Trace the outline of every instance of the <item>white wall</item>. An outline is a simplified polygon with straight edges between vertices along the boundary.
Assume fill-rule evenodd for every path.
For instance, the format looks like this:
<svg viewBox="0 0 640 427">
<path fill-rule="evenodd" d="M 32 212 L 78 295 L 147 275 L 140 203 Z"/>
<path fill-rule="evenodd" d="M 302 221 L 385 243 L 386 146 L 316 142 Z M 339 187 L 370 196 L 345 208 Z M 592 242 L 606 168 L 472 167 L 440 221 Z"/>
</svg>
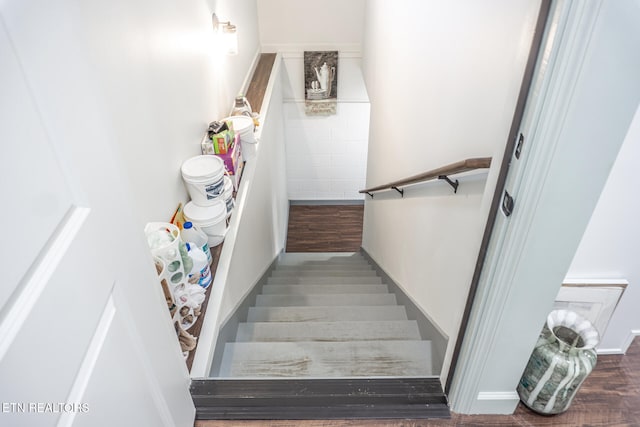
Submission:
<svg viewBox="0 0 640 427">
<path fill-rule="evenodd" d="M 260 38 L 263 50 L 269 52 L 283 52 L 285 69 L 284 91 L 285 107 L 285 132 L 287 163 L 288 197 L 292 200 L 350 200 L 363 199 L 357 191 L 363 188 L 365 179 L 369 121 L 369 110 L 368 97 L 362 80 L 361 61 L 365 0 L 329 0 L 318 3 L 310 0 L 258 0 L 258 12 L 260 27 Z M 338 79 L 338 103 L 336 115 L 320 117 L 305 116 L 304 107 L 303 51 L 339 50 Z"/>
<path fill-rule="evenodd" d="M 365 186 L 369 128 L 370 105 L 363 78 L 360 57 L 341 54 L 338 65 L 338 94 L 336 114 L 327 116 L 309 116 L 305 114 L 304 76 L 303 53 L 284 54 L 284 107 L 288 198 L 292 200 L 360 200 L 364 197 L 357 192 Z"/>
<path fill-rule="evenodd" d="M 602 193 L 567 274 L 567 279 L 626 279 L 629 283 L 601 341 L 598 348 L 610 352 L 625 352 L 633 337 L 640 334 L 640 269 L 638 243 L 640 239 L 640 228 L 637 223 L 640 216 L 640 199 L 634 196 L 640 183 L 637 173 L 640 163 L 640 108 L 636 114 Z"/>
<path fill-rule="evenodd" d="M 363 65 L 365 80 L 371 101 L 371 120 L 367 186 L 373 186 L 419 173 L 467 158 L 497 155 L 502 151 L 507 138 L 539 8 L 539 2 L 496 0 L 480 2 L 461 1 L 441 2 L 369 0 L 366 7 Z M 450 339 L 442 377 L 445 377 L 471 280 L 486 219 L 488 202 L 493 194 L 496 171 L 501 159 L 497 158 L 486 186 L 486 172 L 461 178 L 457 196 L 444 182 L 433 182 L 405 189 L 404 200 L 393 192 L 376 194 L 373 200 L 367 199 L 365 207 L 363 247 L 379 264 L 423 309 Z"/>
<path fill-rule="evenodd" d="M 186 3 L 173 0 L 135 1 L 116 0 L 107 2 L 66 2 L 60 6 L 66 9 L 81 36 L 76 42 L 91 53 L 87 59 L 93 69 L 94 84 L 113 132 L 113 136 L 135 199 L 135 207 L 141 226 L 152 220 L 168 220 L 179 202 L 186 202 L 187 196 L 180 174 L 180 165 L 188 157 L 199 154 L 199 141 L 209 122 L 227 115 L 234 97 L 241 87 L 259 48 L 256 0 L 199 0 Z M 222 20 L 231 20 L 238 28 L 239 56 L 229 57 L 217 53 L 211 21 L 212 12 L 217 12 Z M 96 160 L 100 155 L 100 146 L 92 146 L 91 135 L 87 135 L 87 146 L 96 152 Z M 61 108 L 73 107 L 61 100 Z M 76 120 L 84 120 L 81 112 Z"/>
<path fill-rule="evenodd" d="M 258 0 L 258 9 L 260 25 L 260 39 L 264 50 L 272 52 L 281 51 L 320 50 L 328 50 L 338 48 L 343 51 L 360 51 L 362 43 L 362 37 L 365 0 L 325 0 L 321 2 L 309 0 Z"/>
</svg>

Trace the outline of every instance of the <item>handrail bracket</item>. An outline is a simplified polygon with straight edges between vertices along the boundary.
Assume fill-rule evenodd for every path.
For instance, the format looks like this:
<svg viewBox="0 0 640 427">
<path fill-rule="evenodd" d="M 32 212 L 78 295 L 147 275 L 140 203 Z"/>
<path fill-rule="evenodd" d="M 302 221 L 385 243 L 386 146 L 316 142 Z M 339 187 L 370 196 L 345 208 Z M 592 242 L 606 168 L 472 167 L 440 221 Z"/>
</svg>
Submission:
<svg viewBox="0 0 640 427">
<path fill-rule="evenodd" d="M 404 190 L 402 189 L 397 188 L 399 187 L 394 186 L 390 187 L 395 190 L 399 193 L 400 193 L 403 198 L 404 196 Z"/>
<path fill-rule="evenodd" d="M 457 179 L 454 181 L 453 181 L 446 175 L 440 175 L 439 174 L 438 179 L 446 181 L 447 183 L 453 187 L 454 191 L 454 193 L 457 193 L 457 189 L 459 185 L 459 181 Z"/>
<path fill-rule="evenodd" d="M 374 194 L 372 192 L 368 192 L 365 194 L 368 194 L 372 199 L 374 198 Z"/>
</svg>

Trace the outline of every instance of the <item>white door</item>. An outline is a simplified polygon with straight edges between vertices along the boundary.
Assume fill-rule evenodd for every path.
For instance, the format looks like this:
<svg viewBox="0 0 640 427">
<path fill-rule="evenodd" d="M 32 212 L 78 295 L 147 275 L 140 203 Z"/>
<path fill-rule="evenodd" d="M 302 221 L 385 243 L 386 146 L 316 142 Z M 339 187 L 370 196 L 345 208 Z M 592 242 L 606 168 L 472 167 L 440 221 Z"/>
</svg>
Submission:
<svg viewBox="0 0 640 427">
<path fill-rule="evenodd" d="M 101 115 L 81 55 L 71 49 L 48 49 L 62 40 L 37 37 L 28 15 L 0 1 L 0 146 L 2 150 L 0 174 L 2 248 L 0 252 L 0 426 L 192 426 L 195 411 L 189 393 L 189 379 L 140 225 L 136 224 L 129 209 L 130 196 L 111 148 L 107 124 Z M 64 34 L 66 22 L 60 22 Z"/>
</svg>

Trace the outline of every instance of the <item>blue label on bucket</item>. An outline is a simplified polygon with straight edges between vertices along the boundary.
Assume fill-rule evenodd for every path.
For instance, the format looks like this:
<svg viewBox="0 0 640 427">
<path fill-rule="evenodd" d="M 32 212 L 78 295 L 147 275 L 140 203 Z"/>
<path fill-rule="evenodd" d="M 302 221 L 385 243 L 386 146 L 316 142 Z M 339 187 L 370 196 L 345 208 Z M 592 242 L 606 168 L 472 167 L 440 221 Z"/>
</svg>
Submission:
<svg viewBox="0 0 640 427">
<path fill-rule="evenodd" d="M 217 182 L 212 184 L 205 185 L 205 190 L 208 201 L 209 200 L 217 198 L 221 195 L 224 189 L 224 180 L 221 180 Z"/>
</svg>

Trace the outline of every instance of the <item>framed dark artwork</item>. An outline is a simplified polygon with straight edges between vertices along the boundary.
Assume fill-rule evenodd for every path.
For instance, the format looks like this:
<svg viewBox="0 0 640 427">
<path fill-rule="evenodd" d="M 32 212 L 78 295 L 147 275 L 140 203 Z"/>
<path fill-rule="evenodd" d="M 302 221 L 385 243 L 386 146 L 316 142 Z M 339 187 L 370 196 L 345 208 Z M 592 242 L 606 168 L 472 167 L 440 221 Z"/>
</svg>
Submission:
<svg viewBox="0 0 640 427">
<path fill-rule="evenodd" d="M 304 51 L 304 72 L 306 113 L 312 115 L 321 115 L 336 114 L 337 95 L 338 59 L 338 51 Z"/>
</svg>

